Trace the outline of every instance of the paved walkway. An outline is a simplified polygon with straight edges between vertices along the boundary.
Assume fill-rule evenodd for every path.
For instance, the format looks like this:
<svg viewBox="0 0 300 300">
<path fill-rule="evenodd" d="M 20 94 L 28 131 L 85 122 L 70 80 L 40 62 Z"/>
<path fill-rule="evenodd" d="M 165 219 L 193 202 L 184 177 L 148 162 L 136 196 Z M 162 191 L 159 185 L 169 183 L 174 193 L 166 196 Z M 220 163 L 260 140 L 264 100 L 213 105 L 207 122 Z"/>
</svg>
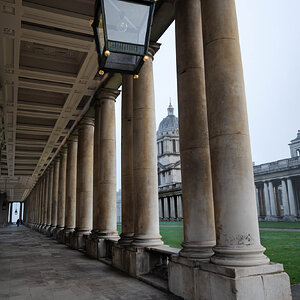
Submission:
<svg viewBox="0 0 300 300">
<path fill-rule="evenodd" d="M 0 228 L 0 299 L 21 299 L 30 299 L 45 300 L 50 299 L 61 300 L 72 300 L 79 299 L 83 300 L 96 299 L 174 299 L 172 296 L 166 294 L 115 269 L 96 260 L 91 259 L 80 252 L 69 248 L 39 233 L 22 226 L 18 228 L 15 225 L 7 228 Z"/>
</svg>

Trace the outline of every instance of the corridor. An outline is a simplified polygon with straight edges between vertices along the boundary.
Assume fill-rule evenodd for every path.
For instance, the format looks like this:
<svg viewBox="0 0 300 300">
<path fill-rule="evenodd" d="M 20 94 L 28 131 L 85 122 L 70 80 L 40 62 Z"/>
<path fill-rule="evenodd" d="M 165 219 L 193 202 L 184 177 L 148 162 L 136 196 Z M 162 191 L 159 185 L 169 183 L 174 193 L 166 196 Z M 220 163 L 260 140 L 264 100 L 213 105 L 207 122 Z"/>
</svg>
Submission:
<svg viewBox="0 0 300 300">
<path fill-rule="evenodd" d="M 6 228 L 0 228 L 0 299 L 36 299 L 40 300 L 53 299 L 57 300 L 94 299 L 172 299 L 172 296 L 166 294 L 111 267 L 98 261 L 89 258 L 81 252 L 71 249 L 66 246 L 39 233 L 22 226 L 18 228 L 14 225 Z"/>
</svg>

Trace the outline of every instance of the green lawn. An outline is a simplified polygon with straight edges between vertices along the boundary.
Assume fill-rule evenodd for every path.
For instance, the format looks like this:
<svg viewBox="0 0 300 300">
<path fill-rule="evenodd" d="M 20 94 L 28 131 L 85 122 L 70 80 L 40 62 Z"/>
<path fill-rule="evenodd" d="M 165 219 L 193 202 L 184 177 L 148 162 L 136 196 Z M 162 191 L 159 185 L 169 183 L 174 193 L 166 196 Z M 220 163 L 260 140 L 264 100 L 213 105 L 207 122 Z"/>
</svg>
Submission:
<svg viewBox="0 0 300 300">
<path fill-rule="evenodd" d="M 264 221 L 260 221 L 259 223 L 259 227 L 262 228 L 293 228 L 300 229 L 300 222 L 282 222 Z M 183 222 L 181 221 L 161 221 L 160 224 L 163 225 L 183 225 Z"/>
<path fill-rule="evenodd" d="M 280 222 L 264 221 L 260 221 L 259 223 L 259 227 L 262 228 L 291 228 L 300 229 L 300 222 Z"/>
</svg>

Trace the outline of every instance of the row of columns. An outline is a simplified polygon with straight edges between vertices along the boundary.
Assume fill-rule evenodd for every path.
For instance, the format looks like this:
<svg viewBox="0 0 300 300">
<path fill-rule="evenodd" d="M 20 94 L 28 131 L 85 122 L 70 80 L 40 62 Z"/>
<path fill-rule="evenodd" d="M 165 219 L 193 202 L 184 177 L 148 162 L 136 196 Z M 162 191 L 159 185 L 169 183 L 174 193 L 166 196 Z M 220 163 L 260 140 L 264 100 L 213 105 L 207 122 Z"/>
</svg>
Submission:
<svg viewBox="0 0 300 300">
<path fill-rule="evenodd" d="M 253 172 L 241 58 L 234 0 L 220 1 L 176 0 L 175 6 L 177 69 L 180 140 L 182 176 L 182 188 L 184 227 L 184 239 L 180 255 L 184 257 L 209 260 L 215 264 L 234 266 L 251 266 L 265 264 L 269 262 L 260 243 L 255 197 Z M 120 241 L 137 247 L 161 245 L 162 241 L 159 232 L 159 220 L 155 117 L 153 71 L 152 62 L 156 47 L 149 49 L 149 61 L 145 62 L 138 79 L 133 82 L 131 76 L 123 75 L 122 125 L 122 232 Z M 76 200 L 74 191 L 70 193 L 70 187 L 66 188 L 66 201 L 76 201 L 76 222 L 75 234 L 78 238 L 89 234 L 92 229 L 92 238 L 104 237 L 117 239 L 115 205 L 116 190 L 115 185 L 115 132 L 114 105 L 118 91 L 102 90 L 97 98 L 95 128 L 91 118 L 84 118 L 78 128 L 77 176 L 76 183 Z M 26 202 L 29 206 L 27 222 L 50 227 L 50 232 L 55 228 L 67 228 L 63 221 L 75 219 L 68 214 L 74 214 L 74 208 L 64 212 L 64 181 L 60 176 L 66 176 L 66 181 L 70 184 L 70 165 L 67 161 L 67 175 L 64 167 L 59 167 L 63 164 L 62 153 L 54 161 L 49 169 L 39 181 Z"/>
<path fill-rule="evenodd" d="M 159 216 L 160 220 L 180 220 L 183 218 L 182 209 L 182 199 L 181 195 L 171 195 L 173 196 L 160 197 L 159 200 Z"/>
<path fill-rule="evenodd" d="M 284 178 L 273 180 L 261 182 L 256 182 L 256 195 L 257 209 L 259 217 L 272 218 L 283 217 L 294 218 L 297 216 L 296 203 L 295 195 L 293 185 L 292 178 Z M 283 211 L 281 211 L 281 206 L 282 204 Z"/>
</svg>

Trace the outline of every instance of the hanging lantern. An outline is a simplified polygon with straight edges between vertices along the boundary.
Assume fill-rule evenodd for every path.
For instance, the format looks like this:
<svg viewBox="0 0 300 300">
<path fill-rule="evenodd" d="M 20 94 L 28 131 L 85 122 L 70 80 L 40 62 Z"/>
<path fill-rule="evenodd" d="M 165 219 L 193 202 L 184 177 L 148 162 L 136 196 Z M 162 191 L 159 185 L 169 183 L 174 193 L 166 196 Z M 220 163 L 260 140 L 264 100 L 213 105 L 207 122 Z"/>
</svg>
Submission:
<svg viewBox="0 0 300 300">
<path fill-rule="evenodd" d="M 17 209 L 15 209 L 15 215 L 19 214 L 18 213 Z"/>
<path fill-rule="evenodd" d="M 155 4 L 156 0 L 96 0 L 95 5 L 95 12 L 94 19 L 91 25 L 93 28 L 97 52 L 98 54 L 99 74 L 102 75 L 106 72 L 116 72 L 137 75 L 145 61 L 149 59 L 147 55 L 149 45 L 151 28 Z"/>
</svg>

